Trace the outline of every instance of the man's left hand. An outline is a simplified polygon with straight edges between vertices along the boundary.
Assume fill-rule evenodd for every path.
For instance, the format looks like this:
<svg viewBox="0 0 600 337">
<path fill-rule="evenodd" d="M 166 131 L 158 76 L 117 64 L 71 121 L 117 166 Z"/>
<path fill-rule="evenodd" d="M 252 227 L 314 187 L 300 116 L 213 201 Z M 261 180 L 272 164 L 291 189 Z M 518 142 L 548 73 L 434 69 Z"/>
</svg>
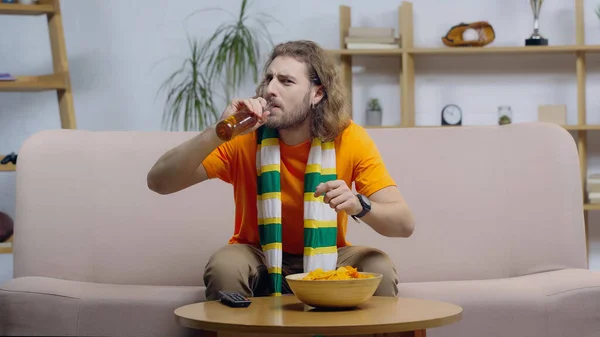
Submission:
<svg viewBox="0 0 600 337">
<path fill-rule="evenodd" d="M 316 189 L 314 196 L 317 197 L 324 195 L 323 201 L 329 204 L 331 208 L 335 209 L 337 212 L 344 211 L 349 215 L 356 215 L 362 211 L 362 206 L 357 197 L 347 185 L 344 180 L 335 180 L 319 184 Z"/>
</svg>

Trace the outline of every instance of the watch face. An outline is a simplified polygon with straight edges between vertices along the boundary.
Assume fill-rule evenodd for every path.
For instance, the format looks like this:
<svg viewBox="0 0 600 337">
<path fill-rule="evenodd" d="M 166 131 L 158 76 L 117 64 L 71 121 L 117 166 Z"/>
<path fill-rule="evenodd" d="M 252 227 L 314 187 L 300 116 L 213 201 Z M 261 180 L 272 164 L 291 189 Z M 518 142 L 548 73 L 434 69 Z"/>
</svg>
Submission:
<svg viewBox="0 0 600 337">
<path fill-rule="evenodd" d="M 455 125 L 459 123 L 461 120 L 462 116 L 462 112 L 458 106 L 456 105 L 446 105 L 442 111 L 442 119 L 447 123 L 451 125 Z"/>
</svg>

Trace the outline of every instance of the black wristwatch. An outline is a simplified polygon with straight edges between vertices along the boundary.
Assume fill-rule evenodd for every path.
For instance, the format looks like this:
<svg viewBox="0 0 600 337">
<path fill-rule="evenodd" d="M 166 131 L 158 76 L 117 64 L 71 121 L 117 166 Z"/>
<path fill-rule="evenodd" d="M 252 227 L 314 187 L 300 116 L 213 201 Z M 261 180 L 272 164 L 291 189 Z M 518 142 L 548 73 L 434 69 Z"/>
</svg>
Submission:
<svg viewBox="0 0 600 337">
<path fill-rule="evenodd" d="M 371 209 L 371 203 L 369 199 L 365 196 L 361 194 L 356 195 L 359 201 L 362 206 L 362 211 L 357 214 L 352 216 L 354 220 L 358 221 L 357 218 L 361 218 L 368 213 Z"/>
</svg>

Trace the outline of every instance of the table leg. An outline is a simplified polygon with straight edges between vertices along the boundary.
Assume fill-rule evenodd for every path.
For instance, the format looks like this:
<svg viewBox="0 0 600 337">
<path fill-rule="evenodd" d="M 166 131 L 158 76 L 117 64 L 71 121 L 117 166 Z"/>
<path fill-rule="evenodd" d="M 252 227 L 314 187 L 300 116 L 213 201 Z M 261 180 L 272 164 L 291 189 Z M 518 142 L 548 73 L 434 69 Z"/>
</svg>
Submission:
<svg viewBox="0 0 600 337">
<path fill-rule="evenodd" d="M 414 331 L 414 337 L 426 337 L 426 331 L 425 329 L 421 329 L 423 330 Z"/>
</svg>

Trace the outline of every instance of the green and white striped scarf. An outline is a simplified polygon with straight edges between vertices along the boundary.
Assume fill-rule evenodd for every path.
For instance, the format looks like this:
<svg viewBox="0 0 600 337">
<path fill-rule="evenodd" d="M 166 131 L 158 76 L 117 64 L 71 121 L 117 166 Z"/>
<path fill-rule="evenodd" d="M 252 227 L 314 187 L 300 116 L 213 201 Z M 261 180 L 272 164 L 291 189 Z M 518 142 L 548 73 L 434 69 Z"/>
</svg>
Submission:
<svg viewBox="0 0 600 337">
<path fill-rule="evenodd" d="M 316 138 L 312 142 L 304 177 L 304 251 L 303 262 L 304 272 L 309 272 L 317 268 L 332 270 L 336 268 L 337 262 L 337 212 L 323 201 L 323 195 L 315 199 L 314 192 L 320 183 L 337 179 L 335 147 L 333 142 L 322 142 Z M 280 296 L 282 288 L 282 225 L 280 167 L 280 152 L 278 134 L 277 130 L 262 126 L 257 131 L 257 154 L 256 158 L 257 176 L 257 205 L 259 234 L 261 246 L 266 258 L 270 281 L 270 293 L 275 296 Z"/>
</svg>

